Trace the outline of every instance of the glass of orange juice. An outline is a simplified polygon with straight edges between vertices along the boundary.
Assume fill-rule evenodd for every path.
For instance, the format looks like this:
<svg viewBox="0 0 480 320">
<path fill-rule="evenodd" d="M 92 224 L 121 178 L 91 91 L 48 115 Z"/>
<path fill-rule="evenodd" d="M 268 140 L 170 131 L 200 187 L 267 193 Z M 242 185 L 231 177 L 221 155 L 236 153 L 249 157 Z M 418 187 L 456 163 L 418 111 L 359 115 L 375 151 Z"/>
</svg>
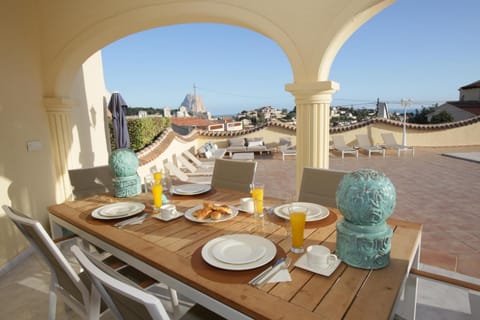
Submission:
<svg viewBox="0 0 480 320">
<path fill-rule="evenodd" d="M 291 227 L 291 232 L 292 246 L 290 251 L 294 253 L 304 253 L 304 232 L 307 212 L 307 208 L 301 206 L 291 205 L 288 209 Z"/>
<path fill-rule="evenodd" d="M 162 173 L 160 172 L 155 172 L 153 176 L 154 178 L 154 183 L 152 187 L 153 203 L 154 210 L 159 210 L 162 205 L 162 196 L 163 192 L 162 183 Z"/>
<path fill-rule="evenodd" d="M 258 183 L 256 183 L 251 185 L 251 192 L 252 198 L 254 202 L 254 213 L 255 217 L 263 217 L 263 209 L 264 189 L 264 184 Z"/>
</svg>

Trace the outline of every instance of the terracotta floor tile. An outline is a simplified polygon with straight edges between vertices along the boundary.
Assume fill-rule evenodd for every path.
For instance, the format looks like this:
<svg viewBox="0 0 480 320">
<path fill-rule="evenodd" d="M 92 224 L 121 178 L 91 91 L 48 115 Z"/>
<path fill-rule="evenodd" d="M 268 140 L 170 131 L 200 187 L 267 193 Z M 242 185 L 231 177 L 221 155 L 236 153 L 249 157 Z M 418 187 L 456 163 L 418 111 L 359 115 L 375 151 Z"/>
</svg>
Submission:
<svg viewBox="0 0 480 320">
<path fill-rule="evenodd" d="M 443 253 L 441 253 L 436 250 L 422 249 L 421 252 L 420 259 L 421 263 L 427 264 L 429 265 L 433 265 L 440 268 L 452 271 L 456 271 L 457 267 L 457 257 L 454 255 Z"/>
</svg>

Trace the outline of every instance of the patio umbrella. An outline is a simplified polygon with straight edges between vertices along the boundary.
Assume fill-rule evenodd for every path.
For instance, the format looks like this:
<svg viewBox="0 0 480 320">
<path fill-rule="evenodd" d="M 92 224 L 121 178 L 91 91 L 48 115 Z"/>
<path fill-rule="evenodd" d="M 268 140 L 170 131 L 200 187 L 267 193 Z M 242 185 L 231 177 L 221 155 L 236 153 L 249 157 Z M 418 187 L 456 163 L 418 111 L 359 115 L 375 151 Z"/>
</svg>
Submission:
<svg viewBox="0 0 480 320">
<path fill-rule="evenodd" d="M 113 121 L 113 128 L 116 146 L 116 148 L 130 148 L 130 140 L 127 126 L 126 115 L 127 110 L 128 106 L 122 97 L 119 92 L 113 92 L 111 96 L 108 107 L 109 111 L 112 113 Z"/>
</svg>

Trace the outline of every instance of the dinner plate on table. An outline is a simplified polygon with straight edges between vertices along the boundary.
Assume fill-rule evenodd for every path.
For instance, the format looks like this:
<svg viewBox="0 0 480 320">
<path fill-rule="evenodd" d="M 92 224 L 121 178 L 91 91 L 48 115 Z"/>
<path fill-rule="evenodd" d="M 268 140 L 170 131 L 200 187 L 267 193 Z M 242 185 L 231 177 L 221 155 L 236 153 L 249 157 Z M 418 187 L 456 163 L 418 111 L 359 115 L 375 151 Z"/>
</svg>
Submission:
<svg viewBox="0 0 480 320">
<path fill-rule="evenodd" d="M 231 214 L 222 214 L 222 218 L 215 220 L 210 218 L 202 219 L 204 220 L 199 219 L 193 215 L 194 212 L 203 208 L 205 207 L 203 205 L 199 205 L 194 207 L 190 208 L 185 212 L 184 217 L 189 220 L 194 222 L 203 223 L 214 223 L 226 221 L 232 219 L 236 216 L 238 215 L 238 209 L 232 206 L 228 207 L 231 208 L 232 212 Z"/>
<path fill-rule="evenodd" d="M 211 190 L 211 185 L 209 184 L 183 184 L 181 185 L 177 185 L 172 187 L 172 193 L 176 194 L 177 195 L 197 195 L 205 193 Z"/>
<path fill-rule="evenodd" d="M 306 220 L 308 222 L 312 221 L 316 221 L 324 219 L 329 215 L 329 210 L 325 207 L 314 203 L 302 202 L 294 202 L 292 203 L 286 204 L 275 207 L 273 211 L 279 217 L 284 219 L 289 220 L 289 208 L 299 206 L 297 207 L 302 207 L 307 209 L 307 213 Z"/>
<path fill-rule="evenodd" d="M 120 203 L 115 203 L 103 206 L 96 209 L 91 214 L 93 218 L 106 220 L 123 218 L 135 215 L 144 211 L 145 207 L 144 203 L 132 202 L 118 202 Z"/>
<path fill-rule="evenodd" d="M 203 260 L 210 265 L 221 269 L 238 271 L 254 269 L 262 266 L 272 261 L 276 255 L 277 249 L 274 243 L 268 239 L 256 235 L 246 234 L 234 234 L 230 235 L 226 235 L 210 240 L 203 247 L 201 252 Z"/>
</svg>

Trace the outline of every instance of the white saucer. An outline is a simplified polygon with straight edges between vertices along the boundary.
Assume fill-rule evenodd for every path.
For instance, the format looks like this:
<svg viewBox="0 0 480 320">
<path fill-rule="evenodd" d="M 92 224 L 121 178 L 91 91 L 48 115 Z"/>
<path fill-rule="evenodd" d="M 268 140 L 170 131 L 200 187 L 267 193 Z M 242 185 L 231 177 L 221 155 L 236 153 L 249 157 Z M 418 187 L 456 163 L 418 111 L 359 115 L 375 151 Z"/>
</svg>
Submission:
<svg viewBox="0 0 480 320">
<path fill-rule="evenodd" d="M 157 219 L 159 220 L 166 221 L 170 221 L 178 218 L 183 216 L 184 214 L 184 213 L 179 211 L 175 211 L 175 214 L 168 217 L 165 217 L 160 213 L 152 215 L 152 217 Z"/>
<path fill-rule="evenodd" d="M 307 255 L 305 254 L 299 258 L 295 264 L 295 266 L 312 272 L 318 274 L 325 276 L 329 276 L 334 272 L 341 262 L 340 258 L 335 262 L 328 266 L 329 267 L 323 268 L 313 267 L 308 264 L 307 259 Z"/>
</svg>

